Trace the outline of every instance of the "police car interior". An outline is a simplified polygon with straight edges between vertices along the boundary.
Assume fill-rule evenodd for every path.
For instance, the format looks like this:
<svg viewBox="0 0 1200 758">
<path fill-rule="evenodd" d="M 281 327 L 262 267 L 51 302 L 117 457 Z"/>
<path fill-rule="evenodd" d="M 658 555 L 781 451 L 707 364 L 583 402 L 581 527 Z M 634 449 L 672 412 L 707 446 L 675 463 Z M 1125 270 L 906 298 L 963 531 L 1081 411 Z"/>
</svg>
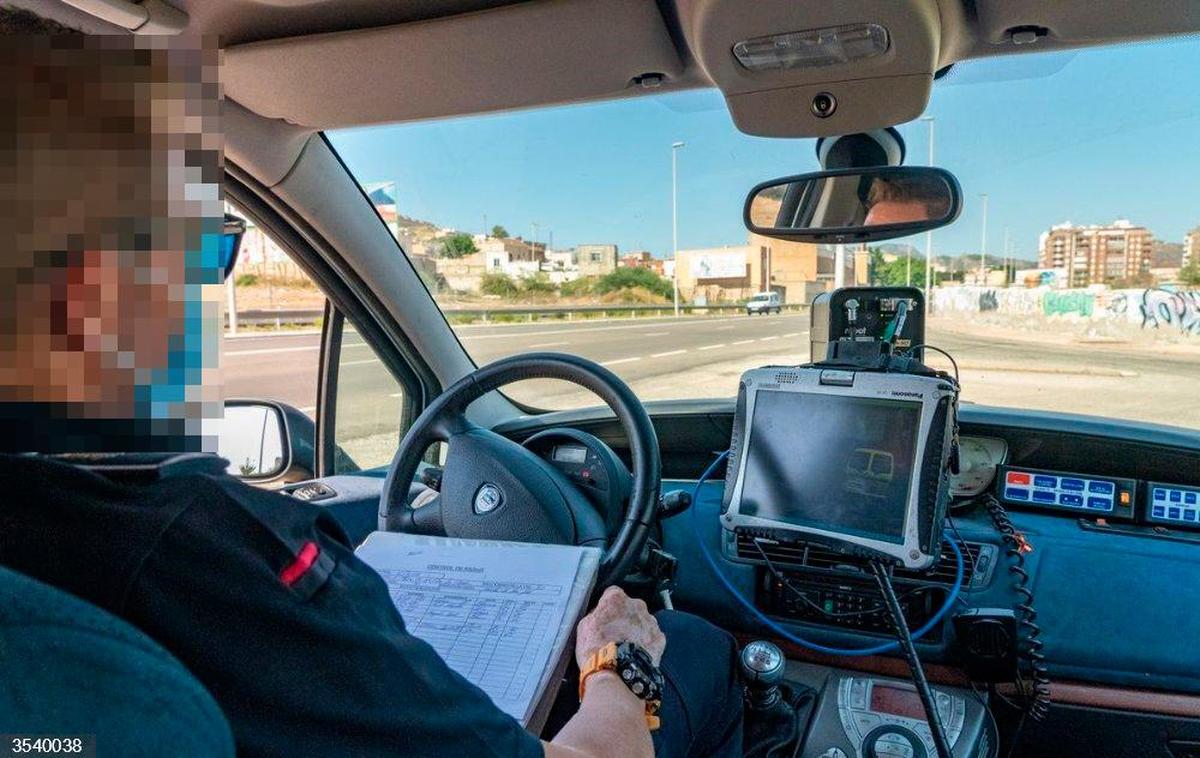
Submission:
<svg viewBox="0 0 1200 758">
<path fill-rule="evenodd" d="M 226 197 L 237 215 L 266 230 L 325 295 L 316 406 L 303 411 L 263 393 L 226 402 L 278 425 L 278 466 L 245 479 L 327 508 L 359 542 L 376 530 L 604 547 L 598 585 L 618 584 L 652 607 L 688 610 L 733 633 L 741 645 L 748 731 L 756 713 L 779 708 L 781 682 L 807 697 L 786 700 L 800 726 L 763 756 L 1200 756 L 1200 429 L 1002 403 L 970 403 L 972 374 L 957 369 L 964 356 L 927 334 L 932 295 L 922 286 L 830 285 L 804 305 L 810 337 L 792 337 L 792 360 L 740 367 L 737 381 L 706 397 L 646 400 L 614 369 L 571 353 L 534 349 L 489 362 L 477 361 L 339 153 L 337 130 L 387 124 L 451 124 L 453 118 L 700 91 L 718 93 L 736 131 L 817 159 L 820 170 L 804 173 L 800 160 L 746 183 L 719 203 L 763 238 L 852 250 L 913 235 L 952 228 L 983 188 L 925 162 L 925 144 L 893 128 L 923 117 L 933 92 L 983 60 L 1106 47 L 1119 55 L 1152 41 L 1200 33 L 1200 7 L 1189 0 L 1037 2 L 1033 0 L 527 0 L 144 0 L 54 0 L 37 9 L 92 33 L 152 27 L 221 37 L 223 62 Z M 333 435 L 339 406 L 339 350 L 350 323 L 403 388 L 388 465 L 359 468 Z M 548 410 L 507 385 L 549 379 L 571 382 L 595 396 L 585 407 Z M 901 191 L 916 214 L 879 216 L 879 196 Z M 1137 108 L 1138 92 L 1105 93 L 1110 107 Z M 750 320 L 758 329 L 786 316 L 769 310 Z M 1196 113 L 1196 79 L 1178 82 Z"/>
</svg>

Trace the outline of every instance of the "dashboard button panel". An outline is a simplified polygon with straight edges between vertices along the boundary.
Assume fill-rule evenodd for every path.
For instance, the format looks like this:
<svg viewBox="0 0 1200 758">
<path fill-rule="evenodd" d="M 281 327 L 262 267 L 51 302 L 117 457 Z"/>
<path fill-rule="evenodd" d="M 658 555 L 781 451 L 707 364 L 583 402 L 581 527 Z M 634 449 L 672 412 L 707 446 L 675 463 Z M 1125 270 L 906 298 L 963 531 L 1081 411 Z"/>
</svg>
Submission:
<svg viewBox="0 0 1200 758">
<path fill-rule="evenodd" d="M 1073 473 L 1023 469 L 1002 466 L 997 477 L 996 494 L 1003 503 L 1029 508 L 1074 512 L 1089 517 L 1101 517 L 1119 520 L 1132 520 L 1134 516 L 1134 503 L 1137 484 L 1134 480 L 1087 476 Z"/>
<path fill-rule="evenodd" d="M 1200 487 L 1192 487 L 1156 482 L 1148 482 L 1146 486 L 1147 520 L 1153 523 L 1162 523 L 1180 527 L 1200 529 Z"/>
</svg>

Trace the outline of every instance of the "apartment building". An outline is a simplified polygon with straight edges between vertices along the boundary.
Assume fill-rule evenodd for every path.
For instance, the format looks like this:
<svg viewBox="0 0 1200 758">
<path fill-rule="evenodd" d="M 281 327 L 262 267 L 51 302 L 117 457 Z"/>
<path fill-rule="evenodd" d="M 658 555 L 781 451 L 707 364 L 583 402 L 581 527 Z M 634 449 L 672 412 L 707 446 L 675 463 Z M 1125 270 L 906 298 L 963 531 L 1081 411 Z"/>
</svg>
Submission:
<svg viewBox="0 0 1200 758">
<path fill-rule="evenodd" d="M 1147 228 L 1135 225 L 1124 219 L 1120 219 L 1108 225 L 1077 226 L 1070 223 L 1055 225 L 1039 237 L 1039 268 L 1066 270 L 1070 287 L 1084 287 L 1090 285 L 1132 280 L 1149 274 L 1153 236 Z"/>
</svg>

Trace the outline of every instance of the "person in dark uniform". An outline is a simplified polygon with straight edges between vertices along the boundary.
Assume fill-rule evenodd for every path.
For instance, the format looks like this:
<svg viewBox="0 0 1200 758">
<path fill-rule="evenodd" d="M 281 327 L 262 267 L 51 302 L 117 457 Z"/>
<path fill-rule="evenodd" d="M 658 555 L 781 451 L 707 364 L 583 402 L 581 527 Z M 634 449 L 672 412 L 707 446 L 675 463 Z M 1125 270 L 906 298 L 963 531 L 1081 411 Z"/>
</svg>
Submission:
<svg viewBox="0 0 1200 758">
<path fill-rule="evenodd" d="M 0 455 L 0 564 L 71 593 L 130 621 L 177 657 L 211 692 L 231 724 L 239 753 L 246 755 L 734 756 L 741 752 L 742 707 L 731 635 L 681 612 L 650 615 L 645 605 L 610 587 L 577 628 L 576 658 L 586 672 L 613 643 L 632 643 L 663 674 L 659 727 L 652 732 L 644 704 L 609 667 L 588 675 L 579 709 L 551 741 L 542 742 L 495 706 L 484 693 L 448 667 L 430 646 L 408 633 L 381 577 L 359 560 L 338 522 L 321 507 L 250 487 L 225 474 L 226 461 L 200 452 L 153 453 L 159 438 L 139 434 L 173 426 L 138 414 L 157 396 L 144 385 L 178 353 L 172 317 L 148 317 L 142 303 L 160 298 L 169 314 L 181 271 L 159 258 L 107 254 L 123 237 L 90 237 L 94 219 L 118 222 L 163 214 L 120 181 L 79 205 L 71 197 L 105 182 L 104 161 L 123 150 L 156 150 L 155 141 L 132 145 L 130 133 L 110 131 L 133 120 L 97 121 L 94 110 L 68 99 L 89 94 L 134 110 L 132 78 L 106 77 L 92 65 L 71 67 L 70 60 L 91 60 L 78 45 L 24 47 L 25 59 L 6 48 L 6 97 L 21 97 L 19 111 L 36 116 L 14 127 L 38 130 L 0 144 L 0 185 L 19 188 L 25 219 L 80 228 L 61 249 L 31 243 L 0 263 L 5 308 L 0 346 L 0 408 L 5 408 L 2 435 L 9 450 L 42 451 Z M 60 31 L 30 14 L 0 9 L 0 31 L 33 34 Z M 55 151 L 18 147 L 69 143 L 74 149 L 97 151 L 97 160 L 56 161 L 52 170 L 41 171 Z M 171 162 L 165 158 L 136 164 L 153 173 Z M 89 219 L 73 218 L 62 209 L 86 209 Z M 38 240 L 37 233 L 12 236 L 12 240 Z M 102 414 L 80 411 L 100 403 Z"/>
</svg>

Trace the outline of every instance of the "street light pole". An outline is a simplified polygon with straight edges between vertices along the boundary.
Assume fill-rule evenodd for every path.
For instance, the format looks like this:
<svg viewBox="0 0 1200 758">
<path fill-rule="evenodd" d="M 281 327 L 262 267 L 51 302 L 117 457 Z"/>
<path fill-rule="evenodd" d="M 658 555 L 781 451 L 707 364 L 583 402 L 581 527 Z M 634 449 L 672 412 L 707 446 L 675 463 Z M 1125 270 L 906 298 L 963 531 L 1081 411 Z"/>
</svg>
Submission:
<svg viewBox="0 0 1200 758">
<path fill-rule="evenodd" d="M 982 203 L 981 249 L 980 250 L 980 280 L 981 286 L 986 286 L 986 250 L 987 228 L 988 202 L 988 193 L 981 193 Z"/>
<path fill-rule="evenodd" d="M 932 281 L 932 231 L 926 231 L 926 255 L 925 288 L 926 309 L 930 308 Z M 919 119 L 929 124 L 928 155 L 928 165 L 933 167 L 934 159 L 934 126 L 935 118 L 930 116 Z"/>
<path fill-rule="evenodd" d="M 681 141 L 672 143 L 672 225 L 673 269 L 673 294 L 674 316 L 678 317 L 680 312 L 679 295 L 679 273 L 677 219 L 677 154 L 679 149 L 684 147 L 685 143 Z"/>
<path fill-rule="evenodd" d="M 1010 239 L 1009 232 L 1009 226 L 1004 226 L 1004 275 L 1005 273 L 1004 285 L 1007 287 L 1009 283 L 1010 251 L 1010 247 L 1009 243 Z"/>
</svg>

